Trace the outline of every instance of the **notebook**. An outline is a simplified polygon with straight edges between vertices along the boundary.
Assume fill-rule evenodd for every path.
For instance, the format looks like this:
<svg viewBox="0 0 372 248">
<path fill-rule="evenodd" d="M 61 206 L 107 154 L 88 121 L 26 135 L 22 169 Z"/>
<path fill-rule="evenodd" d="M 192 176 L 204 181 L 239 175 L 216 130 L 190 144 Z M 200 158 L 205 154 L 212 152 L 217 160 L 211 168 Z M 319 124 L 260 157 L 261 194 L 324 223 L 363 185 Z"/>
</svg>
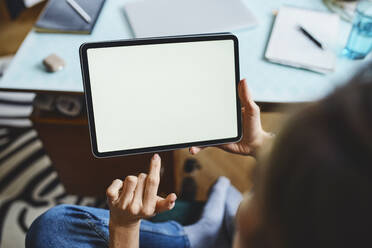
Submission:
<svg viewBox="0 0 372 248">
<path fill-rule="evenodd" d="M 137 0 L 126 4 L 125 8 L 127 16 L 136 37 L 148 37 L 165 36 L 208 33 L 224 32 L 254 27 L 257 23 L 256 19 L 254 16 L 240 0 Z"/>
<path fill-rule="evenodd" d="M 336 53 L 334 50 L 335 44 L 337 43 L 339 30 L 339 19 L 338 15 L 325 12 L 310 10 L 287 6 L 282 6 L 278 12 L 269 41 L 265 55 L 266 59 L 273 62 L 314 71 L 321 73 L 328 73 L 334 71 L 336 62 Z M 320 48 L 300 31 L 298 27 L 299 25 L 303 27 L 325 46 L 325 50 Z"/>
<path fill-rule="evenodd" d="M 67 2 L 66 0 L 49 0 L 49 1 L 44 9 L 35 25 L 35 30 L 39 32 L 58 33 L 72 33 L 89 34 L 92 32 L 93 28 L 101 10 L 105 0 L 74 0 L 91 18 L 91 22 L 87 23 Z"/>
</svg>

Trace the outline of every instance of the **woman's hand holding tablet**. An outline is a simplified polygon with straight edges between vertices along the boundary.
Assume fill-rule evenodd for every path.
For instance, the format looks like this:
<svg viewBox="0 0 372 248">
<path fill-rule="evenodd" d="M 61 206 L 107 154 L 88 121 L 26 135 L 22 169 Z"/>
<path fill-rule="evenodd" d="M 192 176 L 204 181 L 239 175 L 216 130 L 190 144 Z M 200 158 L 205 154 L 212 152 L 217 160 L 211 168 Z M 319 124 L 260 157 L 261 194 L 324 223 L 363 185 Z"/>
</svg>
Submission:
<svg viewBox="0 0 372 248">
<path fill-rule="evenodd" d="M 260 109 L 256 103 L 254 102 L 249 90 L 247 83 L 245 79 L 240 81 L 238 88 L 239 92 L 239 96 L 242 107 L 242 121 L 243 137 L 239 142 L 220 145 L 215 147 L 220 148 L 228 152 L 244 155 L 249 155 L 256 156 L 257 151 L 263 144 L 267 139 L 274 135 L 267 132 L 262 128 L 260 114 Z M 190 147 L 189 149 L 190 153 L 194 155 L 208 147 Z"/>
</svg>

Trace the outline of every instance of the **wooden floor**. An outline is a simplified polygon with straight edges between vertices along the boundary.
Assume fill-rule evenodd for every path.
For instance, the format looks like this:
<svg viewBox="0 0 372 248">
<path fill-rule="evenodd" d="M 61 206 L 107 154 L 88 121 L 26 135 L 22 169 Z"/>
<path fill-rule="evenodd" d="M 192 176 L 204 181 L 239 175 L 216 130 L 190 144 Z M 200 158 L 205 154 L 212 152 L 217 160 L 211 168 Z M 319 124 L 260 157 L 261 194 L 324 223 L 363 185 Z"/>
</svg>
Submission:
<svg viewBox="0 0 372 248">
<path fill-rule="evenodd" d="M 248 190 L 252 185 L 251 180 L 251 175 L 255 165 L 255 160 L 250 157 L 235 155 L 230 154 L 215 148 L 209 148 L 194 157 L 201 163 L 202 169 L 193 174 L 198 186 L 197 199 L 202 200 L 206 199 L 208 189 L 218 176 L 227 176 L 240 191 Z M 15 21 L 10 20 L 3 1 L 0 0 L 0 56 L 14 54 L 32 27 L 45 3 L 42 3 L 30 9 L 26 9 Z M 179 192 L 184 175 L 183 170 L 184 161 L 191 156 L 186 149 L 175 151 L 175 176 L 176 188 Z M 262 114 L 263 125 L 266 130 L 273 131 L 278 129 L 286 116 L 285 114 L 277 112 L 266 112 Z"/>
</svg>

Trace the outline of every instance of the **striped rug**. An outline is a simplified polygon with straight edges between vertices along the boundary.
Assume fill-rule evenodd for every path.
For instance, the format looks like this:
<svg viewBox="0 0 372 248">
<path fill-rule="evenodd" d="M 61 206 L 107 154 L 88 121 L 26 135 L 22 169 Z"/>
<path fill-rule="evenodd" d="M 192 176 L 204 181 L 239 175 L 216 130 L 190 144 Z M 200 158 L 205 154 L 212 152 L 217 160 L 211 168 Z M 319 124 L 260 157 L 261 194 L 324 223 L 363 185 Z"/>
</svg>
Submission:
<svg viewBox="0 0 372 248">
<path fill-rule="evenodd" d="M 35 218 L 53 206 L 64 203 L 101 207 L 105 205 L 104 199 L 96 199 L 89 197 L 83 197 L 67 194 L 63 186 L 60 181 L 51 161 L 43 148 L 43 145 L 28 118 L 32 111 L 32 102 L 34 98 L 34 94 L 28 93 L 10 93 L 0 92 L 0 247 L 8 248 L 17 247 L 24 247 L 24 243 L 25 235 L 29 227 Z"/>
</svg>

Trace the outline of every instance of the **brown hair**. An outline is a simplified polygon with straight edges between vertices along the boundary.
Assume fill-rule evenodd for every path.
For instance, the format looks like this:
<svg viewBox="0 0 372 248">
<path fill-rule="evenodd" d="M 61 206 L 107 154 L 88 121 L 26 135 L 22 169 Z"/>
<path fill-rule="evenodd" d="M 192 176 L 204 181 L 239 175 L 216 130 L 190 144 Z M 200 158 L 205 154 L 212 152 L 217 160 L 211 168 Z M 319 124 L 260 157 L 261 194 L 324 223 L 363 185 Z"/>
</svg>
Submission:
<svg viewBox="0 0 372 248">
<path fill-rule="evenodd" d="M 284 247 L 288 248 L 297 247 L 372 247 L 372 92 L 372 63 L 346 85 L 338 89 L 332 94 L 323 100 L 304 109 L 292 117 L 277 139 L 268 159 L 259 170 L 260 178 L 257 184 L 257 197 L 261 211 L 263 230 L 266 239 L 270 241 L 269 247 Z"/>
</svg>

